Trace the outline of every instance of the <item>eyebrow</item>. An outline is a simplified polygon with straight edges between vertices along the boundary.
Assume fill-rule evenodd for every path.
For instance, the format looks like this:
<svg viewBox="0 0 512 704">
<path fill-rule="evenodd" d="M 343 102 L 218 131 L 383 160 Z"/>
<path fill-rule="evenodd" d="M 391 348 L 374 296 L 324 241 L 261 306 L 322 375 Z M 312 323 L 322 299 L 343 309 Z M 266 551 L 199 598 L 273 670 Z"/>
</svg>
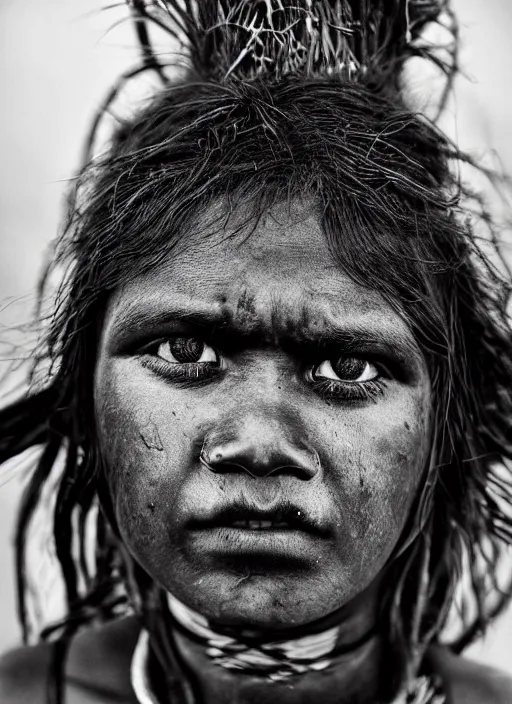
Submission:
<svg viewBox="0 0 512 704">
<path fill-rule="evenodd" d="M 116 347 L 124 347 L 159 335 L 172 334 L 172 324 L 182 323 L 198 331 L 204 329 L 210 341 L 220 337 L 247 342 L 251 340 L 261 342 L 266 335 L 260 322 L 249 330 L 234 323 L 232 313 L 221 305 L 194 309 L 189 306 L 171 305 L 162 301 L 143 301 L 139 299 L 115 310 L 108 334 L 115 342 Z M 346 351 L 363 351 L 365 346 L 379 349 L 385 354 L 390 354 L 397 359 L 405 361 L 405 356 L 413 356 L 418 363 L 423 362 L 423 355 L 413 335 L 404 325 L 386 324 L 381 317 L 353 313 L 344 324 L 337 324 L 334 312 L 327 317 L 322 311 L 316 313 L 305 308 L 303 317 L 299 315 L 293 324 L 293 332 L 287 331 L 273 338 L 288 339 L 294 343 L 317 348 L 324 345 L 342 345 Z M 308 323 L 314 318 L 323 322 L 312 329 Z"/>
<path fill-rule="evenodd" d="M 182 322 L 198 328 L 204 327 L 210 329 L 217 326 L 228 325 L 230 321 L 230 317 L 227 311 L 223 312 L 219 309 L 203 309 L 193 310 L 179 306 L 156 308 L 154 302 L 148 304 L 137 301 L 133 304 L 129 305 L 123 310 L 115 311 L 112 323 L 109 327 L 109 335 L 113 335 L 117 341 L 122 343 L 125 338 L 129 338 L 138 333 L 142 335 L 151 333 L 157 329 L 168 327 L 174 322 Z"/>
</svg>

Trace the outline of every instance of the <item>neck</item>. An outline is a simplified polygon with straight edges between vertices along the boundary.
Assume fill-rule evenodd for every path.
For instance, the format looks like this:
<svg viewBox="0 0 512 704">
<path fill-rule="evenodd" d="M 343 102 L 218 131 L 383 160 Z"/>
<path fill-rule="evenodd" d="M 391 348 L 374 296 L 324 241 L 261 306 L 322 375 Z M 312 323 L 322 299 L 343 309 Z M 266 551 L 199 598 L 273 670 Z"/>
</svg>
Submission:
<svg viewBox="0 0 512 704">
<path fill-rule="evenodd" d="M 312 671 L 285 680 L 275 681 L 266 676 L 243 673 L 222 668 L 214 664 L 199 645 L 180 633 L 176 639 L 177 645 L 184 662 L 198 683 L 204 704 L 274 704 L 278 701 L 282 704 L 297 704 L 319 698 L 323 704 L 369 704 L 378 701 L 378 687 L 381 653 L 380 644 L 375 637 L 355 654 L 338 658 L 329 668 L 318 672 Z"/>
<path fill-rule="evenodd" d="M 230 629 L 227 633 L 214 631 L 205 619 L 187 609 L 171 597 L 169 603 L 170 610 L 180 627 L 175 634 L 175 641 L 184 663 L 199 686 L 204 704 L 265 704 L 278 701 L 283 704 L 292 704 L 312 700 L 320 695 L 323 704 L 364 704 L 377 702 L 380 679 L 381 643 L 375 632 L 375 609 L 370 600 L 340 611 L 334 624 L 329 620 L 288 631 L 280 637 L 279 633 L 266 634 Z"/>
</svg>

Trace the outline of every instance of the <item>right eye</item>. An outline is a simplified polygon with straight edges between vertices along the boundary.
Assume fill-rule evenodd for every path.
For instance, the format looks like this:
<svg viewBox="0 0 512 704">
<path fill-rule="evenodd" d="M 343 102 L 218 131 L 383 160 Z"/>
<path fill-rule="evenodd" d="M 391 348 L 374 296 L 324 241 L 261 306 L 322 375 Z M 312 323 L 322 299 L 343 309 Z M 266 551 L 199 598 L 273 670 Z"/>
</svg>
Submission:
<svg viewBox="0 0 512 704">
<path fill-rule="evenodd" d="M 213 348 L 197 338 L 191 337 L 176 337 L 160 342 L 156 351 L 156 356 L 171 364 L 219 364 L 219 357 Z"/>
<path fill-rule="evenodd" d="M 216 378 L 223 368 L 222 361 L 216 350 L 198 338 L 192 337 L 174 337 L 159 340 L 149 345 L 147 345 L 139 352 L 142 365 L 158 375 L 170 381 L 181 382 L 194 382 Z"/>
</svg>

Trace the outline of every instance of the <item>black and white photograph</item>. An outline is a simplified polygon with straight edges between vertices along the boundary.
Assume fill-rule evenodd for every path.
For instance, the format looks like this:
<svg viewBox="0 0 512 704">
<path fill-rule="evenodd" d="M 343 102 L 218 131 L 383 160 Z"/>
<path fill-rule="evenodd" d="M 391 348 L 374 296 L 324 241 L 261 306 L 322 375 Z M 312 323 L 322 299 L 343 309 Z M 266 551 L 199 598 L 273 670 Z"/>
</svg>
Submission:
<svg viewBox="0 0 512 704">
<path fill-rule="evenodd" d="M 504 0 L 0 0 L 0 704 L 512 704 L 512 2 Z"/>
</svg>

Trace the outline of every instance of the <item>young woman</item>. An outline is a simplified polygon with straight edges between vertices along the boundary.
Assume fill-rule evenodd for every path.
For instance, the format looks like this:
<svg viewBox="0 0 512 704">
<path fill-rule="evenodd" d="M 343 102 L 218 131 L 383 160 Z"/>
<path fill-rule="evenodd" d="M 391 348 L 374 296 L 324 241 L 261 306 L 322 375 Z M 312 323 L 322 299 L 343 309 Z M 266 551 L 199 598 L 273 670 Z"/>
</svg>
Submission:
<svg viewBox="0 0 512 704">
<path fill-rule="evenodd" d="M 512 334 L 506 310 L 511 282 L 503 272 L 495 227 L 480 198 L 454 176 L 457 162 L 470 162 L 429 120 L 408 110 L 401 86 L 403 66 L 412 55 L 431 59 L 451 79 L 456 68 L 454 49 L 440 54 L 421 37 L 427 26 L 452 19 L 445 2 L 418 0 L 145 2 L 132 0 L 146 70 L 157 72 L 165 84 L 149 104 L 117 130 L 105 155 L 88 162 L 79 179 L 54 263 L 66 269 L 27 396 L 0 413 L 0 462 L 36 446 L 40 452 L 20 510 L 17 540 L 20 618 L 27 629 L 25 538 L 45 487 L 56 481 L 53 511 L 54 541 L 67 592 L 67 618 L 44 632 L 42 644 L 5 655 L 0 676 L 1 702 L 110 702 L 228 704 L 322 702 L 328 704 L 512 702 L 512 684 L 504 675 L 465 661 L 457 656 L 507 604 L 512 589 L 500 559 L 512 538 L 512 484 L 507 462 L 512 456 Z M 189 69 L 171 83 L 150 44 L 149 24 L 168 30 L 188 45 Z M 445 626 L 458 614 L 445 646 Z"/>
</svg>

